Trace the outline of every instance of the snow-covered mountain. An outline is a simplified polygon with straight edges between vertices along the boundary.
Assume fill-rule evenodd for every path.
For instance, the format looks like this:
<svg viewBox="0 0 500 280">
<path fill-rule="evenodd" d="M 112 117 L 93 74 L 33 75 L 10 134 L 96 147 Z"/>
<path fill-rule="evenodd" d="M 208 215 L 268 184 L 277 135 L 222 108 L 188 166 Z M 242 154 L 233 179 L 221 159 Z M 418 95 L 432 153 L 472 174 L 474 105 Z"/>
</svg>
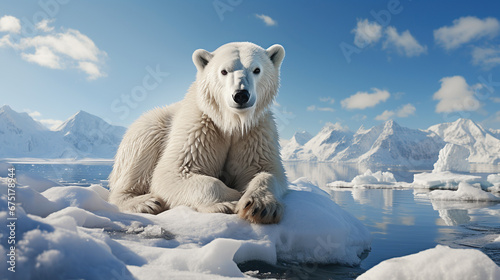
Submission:
<svg viewBox="0 0 500 280">
<path fill-rule="evenodd" d="M 79 112 L 70 118 L 54 131 L 48 129 L 40 123 L 34 120 L 26 113 L 19 113 L 13 110 L 8 106 L 4 106 L 0 108 L 0 158 L 17 158 L 21 157 L 40 158 L 83 158 L 87 157 L 98 158 L 112 158 L 114 155 L 124 133 L 126 129 L 124 127 L 114 126 L 95 116 L 82 111 Z"/>
<path fill-rule="evenodd" d="M 341 151 L 347 148 L 351 144 L 353 136 L 353 132 L 337 123 L 335 124 L 327 123 L 318 134 L 309 140 L 303 147 L 303 152 L 297 156 L 304 158 L 314 159 L 318 161 L 331 161 Z"/>
<path fill-rule="evenodd" d="M 100 118 L 84 111 L 80 111 L 67 120 L 56 129 L 56 132 L 63 138 L 65 142 L 71 145 L 73 151 L 77 151 L 79 157 L 87 157 L 89 156 L 103 158 L 112 158 L 116 152 L 119 144 L 126 130 L 124 127 L 111 125 Z"/>
<path fill-rule="evenodd" d="M 483 127 L 468 119 L 459 119 L 454 122 L 438 124 L 430 127 L 428 130 L 433 132 L 440 136 L 445 142 L 462 146 L 468 148 L 470 152 L 468 160 L 471 163 L 500 164 L 500 139 L 499 139 L 489 131 L 484 129 Z"/>
<path fill-rule="evenodd" d="M 285 142 L 282 146 L 281 152 L 283 156 L 290 157 L 299 153 L 302 148 L 303 145 L 309 141 L 312 137 L 307 131 L 304 131 L 300 132 L 296 132 L 291 139 Z"/>
<path fill-rule="evenodd" d="M 17 113 L 6 105 L 0 108 L 0 157 L 25 157 L 29 155 L 31 157 L 58 157 L 58 148 L 65 145 L 64 141 L 54 132 L 49 130 L 40 123 L 34 120 L 26 113 Z"/>
<path fill-rule="evenodd" d="M 296 148 L 297 153 L 283 155 L 284 160 L 328 161 L 333 162 L 345 162 L 367 164 L 392 165 L 417 166 L 431 166 L 438 158 L 439 151 L 445 144 L 442 140 L 433 133 L 429 132 L 401 127 L 395 122 L 391 120 L 369 129 L 362 128 L 361 126 L 355 134 L 337 125 L 327 124 L 317 135 L 301 147 Z"/>
<path fill-rule="evenodd" d="M 370 150 L 363 154 L 357 161 L 361 163 L 378 164 L 386 164 L 410 166 L 427 166 L 437 161 L 440 150 L 444 147 L 445 143 L 440 139 L 434 135 L 424 131 L 402 127 L 392 120 L 388 120 L 383 126 L 382 131 L 370 148 Z"/>
<path fill-rule="evenodd" d="M 289 161 L 320 161 L 358 163 L 363 164 L 400 165 L 411 167 L 426 167 L 431 168 L 438 159 L 440 150 L 448 143 L 458 145 L 469 150 L 470 155 L 467 159 L 468 163 L 500 164 L 500 141 L 495 130 L 487 130 L 470 120 L 466 119 L 460 119 L 454 122 L 435 125 L 425 130 L 418 130 L 402 127 L 392 120 L 366 130 L 362 125 L 355 134 L 338 125 L 327 124 L 319 133 L 306 143 L 302 145 L 292 138 L 282 150 L 283 159 Z M 443 157 L 448 154 L 453 157 L 453 153 L 443 153 Z M 444 158 L 441 161 L 449 160 Z"/>
</svg>

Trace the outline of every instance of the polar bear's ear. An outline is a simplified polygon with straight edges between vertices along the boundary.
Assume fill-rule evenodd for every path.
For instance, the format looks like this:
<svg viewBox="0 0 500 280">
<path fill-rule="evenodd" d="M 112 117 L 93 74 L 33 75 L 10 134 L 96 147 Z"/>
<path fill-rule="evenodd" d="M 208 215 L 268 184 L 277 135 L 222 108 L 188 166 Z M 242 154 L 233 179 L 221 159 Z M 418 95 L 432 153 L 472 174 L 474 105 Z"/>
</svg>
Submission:
<svg viewBox="0 0 500 280">
<path fill-rule="evenodd" d="M 279 68 L 282 62 L 285 55 L 285 51 L 283 47 L 281 45 L 277 44 L 275 44 L 267 49 L 266 51 L 270 59 L 277 68 Z"/>
<path fill-rule="evenodd" d="M 193 53 L 192 58 L 193 61 L 198 70 L 198 71 L 202 71 L 213 57 L 213 54 L 207 51 L 202 49 L 198 49 Z"/>
</svg>

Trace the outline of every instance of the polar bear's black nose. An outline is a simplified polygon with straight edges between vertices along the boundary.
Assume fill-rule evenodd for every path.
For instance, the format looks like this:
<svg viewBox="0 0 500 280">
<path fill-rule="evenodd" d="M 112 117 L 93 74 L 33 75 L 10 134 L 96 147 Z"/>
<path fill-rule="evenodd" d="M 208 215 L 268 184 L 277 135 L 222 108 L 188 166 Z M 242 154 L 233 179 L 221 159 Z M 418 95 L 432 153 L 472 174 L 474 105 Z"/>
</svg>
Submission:
<svg viewBox="0 0 500 280">
<path fill-rule="evenodd" d="M 248 102 L 250 97 L 250 92 L 249 94 L 248 90 L 236 90 L 233 96 L 233 99 L 237 104 L 242 105 Z"/>
</svg>

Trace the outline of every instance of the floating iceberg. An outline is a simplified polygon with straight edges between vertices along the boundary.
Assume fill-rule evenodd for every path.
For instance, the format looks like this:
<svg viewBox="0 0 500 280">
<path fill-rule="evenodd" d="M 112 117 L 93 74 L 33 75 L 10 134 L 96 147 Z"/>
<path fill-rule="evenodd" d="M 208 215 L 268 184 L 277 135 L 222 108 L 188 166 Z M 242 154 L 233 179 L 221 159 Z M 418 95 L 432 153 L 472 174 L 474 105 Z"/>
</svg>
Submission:
<svg viewBox="0 0 500 280">
<path fill-rule="evenodd" d="M 422 251 L 416 254 L 390 259 L 382 262 L 361 275 L 357 280 L 378 279 L 393 280 L 428 279 L 452 280 L 461 279 L 500 279 L 500 268 L 490 258 L 480 251 L 475 249 L 453 249 L 446 246 L 438 245 L 434 248 Z"/>
<path fill-rule="evenodd" d="M 397 182 L 394 176 L 391 172 L 386 172 L 378 171 L 374 173 L 369 169 L 364 172 L 364 174 L 354 177 L 351 182 L 339 181 L 332 182 L 326 185 L 327 187 L 340 188 L 385 188 L 404 187 L 408 187 L 408 184 L 404 182 Z"/>
<path fill-rule="evenodd" d="M 460 182 L 464 182 L 470 184 L 476 184 L 476 183 L 489 185 L 486 181 L 479 176 L 467 174 L 460 174 L 454 173 L 447 171 L 437 172 L 428 173 L 426 172 L 414 175 L 414 180 L 412 184 L 411 184 L 413 188 L 420 188 L 435 189 L 439 188 L 452 189 L 457 189 Z"/>
<path fill-rule="evenodd" d="M 456 191 L 444 190 L 435 190 L 429 193 L 428 195 L 431 200 L 441 200 L 464 201 L 469 201 L 500 202 L 500 197 L 496 196 L 492 194 L 482 190 L 480 186 L 476 185 L 472 185 L 464 182 L 460 182 Z"/>
<path fill-rule="evenodd" d="M 470 152 L 468 148 L 455 144 L 447 143 L 444 148 L 439 151 L 439 155 L 438 160 L 434 165 L 433 173 L 434 172 L 452 171 L 459 172 L 469 172 L 471 167 L 468 158 L 470 156 Z"/>
</svg>

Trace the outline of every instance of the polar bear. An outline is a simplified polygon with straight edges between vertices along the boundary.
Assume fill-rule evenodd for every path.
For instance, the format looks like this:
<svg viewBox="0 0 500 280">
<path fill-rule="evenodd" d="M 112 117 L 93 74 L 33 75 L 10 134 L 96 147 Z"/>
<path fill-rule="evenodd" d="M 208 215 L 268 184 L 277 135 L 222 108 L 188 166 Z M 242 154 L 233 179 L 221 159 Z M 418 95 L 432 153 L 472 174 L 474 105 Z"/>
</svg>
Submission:
<svg viewBox="0 0 500 280">
<path fill-rule="evenodd" d="M 256 223 L 276 223 L 280 221 L 284 210 L 281 200 L 287 190 L 287 180 L 280 156 L 277 130 L 270 107 L 278 92 L 280 68 L 285 52 L 281 45 L 273 45 L 266 50 L 247 41 L 223 45 L 213 52 L 200 49 L 194 52 L 192 58 L 197 70 L 197 76 L 183 100 L 170 106 L 154 109 L 146 113 L 129 127 L 118 149 L 109 181 L 111 191 L 109 201 L 117 205 L 121 211 L 151 213 L 155 214 L 179 205 L 189 206 L 200 212 L 236 213 L 243 219 Z"/>
</svg>

